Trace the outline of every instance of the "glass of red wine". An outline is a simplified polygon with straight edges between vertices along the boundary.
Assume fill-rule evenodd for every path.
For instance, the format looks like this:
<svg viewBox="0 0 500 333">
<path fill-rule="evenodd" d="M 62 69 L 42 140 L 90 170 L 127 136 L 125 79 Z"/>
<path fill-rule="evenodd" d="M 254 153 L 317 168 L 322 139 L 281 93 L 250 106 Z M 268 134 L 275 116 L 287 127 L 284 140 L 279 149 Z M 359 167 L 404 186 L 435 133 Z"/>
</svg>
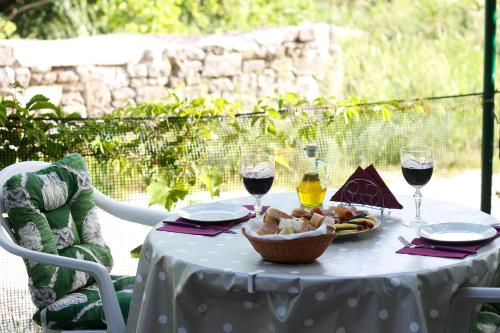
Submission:
<svg viewBox="0 0 500 333">
<path fill-rule="evenodd" d="M 406 221 L 402 224 L 408 227 L 419 228 L 429 224 L 423 220 L 420 215 L 420 209 L 422 197 L 420 190 L 423 186 L 427 184 L 431 178 L 433 172 L 434 162 L 434 153 L 431 147 L 423 145 L 415 145 L 417 146 L 412 146 L 401 148 L 401 165 L 403 176 L 408 183 L 415 188 L 414 199 L 415 199 L 416 215 L 415 219 L 410 221 Z"/>
<path fill-rule="evenodd" d="M 243 156 L 241 163 L 241 174 L 245 188 L 255 199 L 254 209 L 256 216 L 260 215 L 262 211 L 261 198 L 271 189 L 274 179 L 275 170 L 274 155 L 263 153 L 248 153 Z"/>
</svg>

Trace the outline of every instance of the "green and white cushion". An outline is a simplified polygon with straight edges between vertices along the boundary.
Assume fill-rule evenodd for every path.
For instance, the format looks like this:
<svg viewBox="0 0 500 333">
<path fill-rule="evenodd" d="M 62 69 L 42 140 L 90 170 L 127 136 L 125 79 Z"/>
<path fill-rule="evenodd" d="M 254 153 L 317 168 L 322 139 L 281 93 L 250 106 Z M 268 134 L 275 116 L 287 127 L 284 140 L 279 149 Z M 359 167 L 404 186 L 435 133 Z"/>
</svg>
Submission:
<svg viewBox="0 0 500 333">
<path fill-rule="evenodd" d="M 69 294 L 43 309 L 37 311 L 33 318 L 40 326 L 52 329 L 93 329 L 106 328 L 106 322 L 102 304 L 96 284 L 92 284 L 77 291 Z M 124 277 L 112 276 L 113 283 L 117 296 L 122 314 L 126 323 L 132 296 L 133 288 L 135 281 L 135 277 Z"/>
<path fill-rule="evenodd" d="M 113 262 L 110 250 L 102 238 L 97 216 L 93 191 L 85 160 L 78 154 L 71 154 L 50 166 L 37 172 L 19 174 L 12 177 L 6 182 L 3 189 L 9 224 L 21 246 L 32 250 L 100 263 L 111 270 Z M 34 304 L 39 308 L 44 308 L 70 293 L 94 282 L 92 277 L 87 273 L 40 264 L 25 260 L 29 278 L 29 287 Z"/>
<path fill-rule="evenodd" d="M 473 326 L 471 333 L 493 333 L 497 332 L 500 328 L 500 304 L 483 304 L 479 313 L 478 314 L 476 321 Z"/>
</svg>

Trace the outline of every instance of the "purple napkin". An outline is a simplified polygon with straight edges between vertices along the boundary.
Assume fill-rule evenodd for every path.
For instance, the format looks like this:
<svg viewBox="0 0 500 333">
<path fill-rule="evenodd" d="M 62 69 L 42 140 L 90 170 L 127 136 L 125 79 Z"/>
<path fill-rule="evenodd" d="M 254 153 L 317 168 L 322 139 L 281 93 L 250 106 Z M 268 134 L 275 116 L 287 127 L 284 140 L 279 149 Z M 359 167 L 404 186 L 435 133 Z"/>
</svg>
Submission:
<svg viewBox="0 0 500 333">
<path fill-rule="evenodd" d="M 402 254 L 408 254 L 428 256 L 450 258 L 455 258 L 462 259 L 470 254 L 464 253 L 444 251 L 422 248 L 411 248 L 404 247 L 396 252 Z M 474 251 L 478 249 L 482 246 L 494 239 L 500 235 L 500 226 L 492 226 L 497 230 L 497 234 L 493 237 L 487 240 L 482 241 L 473 243 L 461 244 L 446 244 L 447 247 L 455 247 L 453 248 L 472 250 Z M 422 238 L 415 238 L 412 242 L 412 244 L 419 245 L 436 245 L 436 243 L 426 239 Z"/>
<path fill-rule="evenodd" d="M 385 208 L 402 209 L 403 207 L 397 200 L 396 198 L 385 183 L 376 169 L 371 163 L 365 170 L 371 177 L 374 182 L 378 184 L 381 188 L 382 194 L 384 196 Z"/>
<path fill-rule="evenodd" d="M 330 201 L 355 203 L 365 205 L 375 206 L 392 209 L 402 209 L 403 207 L 397 200 L 380 176 L 373 165 L 371 165 L 364 169 L 358 166 L 358 167 L 355 171 L 342 186 L 332 197 Z M 356 184 L 350 183 L 353 180 L 359 180 Z M 355 189 L 355 194 L 350 192 Z M 381 191 L 377 192 L 377 187 Z"/>
<path fill-rule="evenodd" d="M 185 224 L 185 226 L 164 224 L 164 225 L 156 230 L 171 232 L 189 234 L 209 236 L 215 236 L 219 234 L 229 230 L 234 226 L 245 221 L 249 220 L 251 218 L 255 217 L 255 213 L 249 213 L 247 216 L 237 219 L 216 224 L 208 223 L 201 223 L 180 217 L 174 221 L 178 224 Z M 242 206 L 250 210 L 253 210 L 253 205 L 244 205 Z M 270 206 L 263 206 L 261 211 L 265 212 Z M 192 225 L 201 226 L 208 229 L 198 228 Z"/>
</svg>

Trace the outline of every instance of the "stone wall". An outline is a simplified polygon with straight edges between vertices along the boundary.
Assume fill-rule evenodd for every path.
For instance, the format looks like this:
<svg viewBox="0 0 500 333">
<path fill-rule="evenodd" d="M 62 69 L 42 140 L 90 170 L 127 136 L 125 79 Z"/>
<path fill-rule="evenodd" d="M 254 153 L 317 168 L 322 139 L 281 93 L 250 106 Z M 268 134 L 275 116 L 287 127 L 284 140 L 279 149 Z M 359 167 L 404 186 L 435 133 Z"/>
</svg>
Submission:
<svg viewBox="0 0 500 333">
<path fill-rule="evenodd" d="M 45 94 L 69 112 L 79 111 L 83 116 L 95 117 L 127 104 L 158 100 L 174 88 L 181 96 L 193 97 L 202 94 L 217 95 L 245 102 L 277 92 L 295 91 L 308 98 L 313 98 L 321 94 L 339 95 L 342 77 L 342 66 L 339 47 L 335 42 L 335 28 L 325 24 L 317 24 L 265 30 L 200 37 L 146 36 L 115 34 L 64 40 L 43 41 L 35 40 L 0 40 L 0 92 L 8 92 L 10 83 L 17 81 L 26 88 L 24 99 L 38 93 Z"/>
</svg>

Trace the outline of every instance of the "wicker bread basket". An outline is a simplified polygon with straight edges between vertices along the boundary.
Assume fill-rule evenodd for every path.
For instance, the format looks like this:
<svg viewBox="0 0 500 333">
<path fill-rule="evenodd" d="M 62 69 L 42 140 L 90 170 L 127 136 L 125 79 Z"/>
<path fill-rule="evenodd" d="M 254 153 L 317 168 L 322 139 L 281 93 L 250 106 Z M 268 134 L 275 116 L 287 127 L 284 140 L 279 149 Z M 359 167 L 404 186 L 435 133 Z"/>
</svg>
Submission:
<svg viewBox="0 0 500 333">
<path fill-rule="evenodd" d="M 310 263 L 323 254 L 323 253 L 332 242 L 335 236 L 334 232 L 323 235 L 312 237 L 284 240 L 273 240 L 256 238 L 246 234 L 244 229 L 242 229 L 242 233 L 250 242 L 254 248 L 265 260 L 282 263 L 292 263 L 296 264 L 303 263 Z"/>
</svg>

